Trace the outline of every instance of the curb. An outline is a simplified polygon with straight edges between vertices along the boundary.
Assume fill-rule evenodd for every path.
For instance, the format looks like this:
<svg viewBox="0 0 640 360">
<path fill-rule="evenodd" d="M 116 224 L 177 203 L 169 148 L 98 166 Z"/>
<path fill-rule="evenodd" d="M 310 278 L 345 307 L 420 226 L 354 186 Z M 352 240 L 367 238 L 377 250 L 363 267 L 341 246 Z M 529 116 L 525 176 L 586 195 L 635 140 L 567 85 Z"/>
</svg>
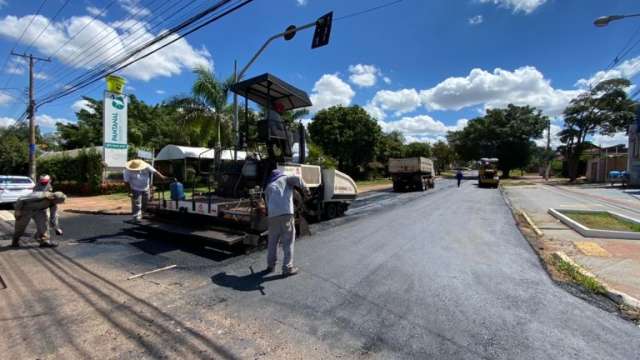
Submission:
<svg viewBox="0 0 640 360">
<path fill-rule="evenodd" d="M 544 234 L 537 226 L 533 221 L 528 215 L 525 211 L 520 209 L 521 210 L 518 210 L 523 217 L 538 236 L 542 237 Z"/>
<path fill-rule="evenodd" d="M 595 278 L 604 288 L 606 293 L 605 296 L 620 306 L 625 306 L 636 311 L 640 311 L 640 300 L 633 297 L 623 292 L 613 289 L 607 284 L 598 279 L 596 276 L 578 264 L 562 251 L 553 252 L 551 256 L 556 259 L 560 259 L 572 265 L 584 276 Z M 531 247 L 541 263 L 549 275 L 551 279 L 555 282 L 550 275 L 548 267 L 551 264 L 547 264 L 538 250 L 522 231 L 521 227 L 517 225 L 518 229 L 527 240 L 527 242 Z M 518 224 L 516 215 L 518 210 L 514 208 L 512 203 L 500 185 L 500 192 L 505 202 L 511 211 L 512 215 Z M 525 214 L 522 211 L 520 213 Z"/>
<path fill-rule="evenodd" d="M 552 257 L 557 260 L 561 260 L 570 264 L 583 276 L 597 279 L 599 283 L 603 286 L 606 292 L 605 296 L 617 304 L 626 306 L 640 311 L 640 300 L 637 299 L 627 294 L 611 288 L 605 283 L 599 279 L 591 272 L 585 269 L 562 251 L 557 251 L 552 254 Z"/>
<path fill-rule="evenodd" d="M 99 215 L 131 215 L 131 211 L 121 211 L 99 210 L 87 210 L 69 209 L 65 209 L 64 212 L 80 214 Z"/>
</svg>

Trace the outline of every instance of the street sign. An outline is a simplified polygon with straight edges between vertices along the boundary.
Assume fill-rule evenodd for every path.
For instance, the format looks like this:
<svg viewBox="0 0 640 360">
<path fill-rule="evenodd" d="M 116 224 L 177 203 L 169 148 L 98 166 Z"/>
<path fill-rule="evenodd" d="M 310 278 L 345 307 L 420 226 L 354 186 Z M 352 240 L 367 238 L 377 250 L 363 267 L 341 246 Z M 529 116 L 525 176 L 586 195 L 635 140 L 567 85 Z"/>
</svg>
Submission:
<svg viewBox="0 0 640 360">
<path fill-rule="evenodd" d="M 316 25 L 313 39 L 312 44 L 312 49 L 313 49 L 327 45 L 329 42 L 331 30 L 333 12 L 329 12 L 321 17 L 316 21 Z"/>
<path fill-rule="evenodd" d="M 128 148 L 127 139 L 127 100 L 125 95 L 105 91 L 104 101 L 103 140 L 103 158 L 108 168 L 121 168 L 125 167 L 127 160 L 127 152 Z"/>
</svg>

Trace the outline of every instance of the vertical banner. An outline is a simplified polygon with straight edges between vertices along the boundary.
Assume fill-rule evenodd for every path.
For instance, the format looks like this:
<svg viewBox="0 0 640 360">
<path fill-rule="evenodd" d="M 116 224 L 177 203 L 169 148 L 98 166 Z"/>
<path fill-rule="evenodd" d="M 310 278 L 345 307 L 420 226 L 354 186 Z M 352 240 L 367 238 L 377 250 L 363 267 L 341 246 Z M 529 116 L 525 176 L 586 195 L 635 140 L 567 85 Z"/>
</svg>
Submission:
<svg viewBox="0 0 640 360">
<path fill-rule="evenodd" d="M 124 168 L 127 161 L 127 152 L 128 148 L 127 139 L 127 100 L 125 95 L 107 91 L 105 91 L 104 102 L 103 152 L 104 150 L 103 158 L 108 168 Z"/>
</svg>

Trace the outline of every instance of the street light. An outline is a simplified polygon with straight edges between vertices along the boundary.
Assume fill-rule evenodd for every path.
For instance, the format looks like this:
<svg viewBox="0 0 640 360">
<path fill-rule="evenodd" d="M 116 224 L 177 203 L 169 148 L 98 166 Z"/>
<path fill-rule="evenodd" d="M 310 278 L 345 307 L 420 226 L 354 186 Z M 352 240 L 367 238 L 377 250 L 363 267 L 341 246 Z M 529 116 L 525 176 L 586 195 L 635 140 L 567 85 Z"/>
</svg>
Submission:
<svg viewBox="0 0 640 360">
<path fill-rule="evenodd" d="M 636 17 L 640 16 L 640 14 L 631 14 L 629 15 L 615 15 L 603 16 L 598 18 L 594 21 L 594 25 L 597 27 L 603 27 L 607 26 L 610 22 L 619 20 L 631 17 Z"/>
</svg>

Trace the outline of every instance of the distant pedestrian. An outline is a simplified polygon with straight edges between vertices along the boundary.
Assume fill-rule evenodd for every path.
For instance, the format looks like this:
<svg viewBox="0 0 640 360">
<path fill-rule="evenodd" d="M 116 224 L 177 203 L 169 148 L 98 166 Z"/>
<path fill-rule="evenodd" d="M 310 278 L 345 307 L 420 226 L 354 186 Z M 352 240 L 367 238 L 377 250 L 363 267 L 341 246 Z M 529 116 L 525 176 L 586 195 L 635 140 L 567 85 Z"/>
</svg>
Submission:
<svg viewBox="0 0 640 360">
<path fill-rule="evenodd" d="M 52 203 L 48 210 L 49 212 L 48 219 L 49 217 L 49 224 L 54 230 L 57 235 L 62 236 L 63 232 L 59 225 L 58 212 L 58 208 L 56 203 Z M 51 177 L 45 174 L 40 176 L 38 180 L 38 184 L 34 187 L 33 192 L 53 192 L 53 189 L 51 181 Z"/>
<path fill-rule="evenodd" d="M 462 170 L 458 169 L 456 175 L 458 189 L 461 185 L 461 182 L 464 176 Z"/>
<path fill-rule="evenodd" d="M 298 176 L 287 176 L 278 169 L 273 170 L 265 188 L 265 193 L 268 217 L 268 245 L 267 266 L 266 273 L 274 272 L 277 261 L 277 249 L 279 241 L 282 245 L 284 256 L 282 270 L 283 275 L 287 276 L 296 274 L 298 270 L 293 264 L 295 236 L 295 221 L 294 214 L 293 193 L 296 187 L 301 189 L 305 188 L 304 182 Z"/>
<path fill-rule="evenodd" d="M 19 198 L 15 205 L 15 226 L 13 238 L 11 245 L 13 247 L 18 247 L 20 238 L 24 233 L 30 221 L 33 219 L 36 225 L 36 229 L 35 239 L 39 242 L 41 247 L 54 247 L 58 245 L 50 241 L 48 230 L 49 220 L 47 214 L 47 210 L 53 206 L 64 202 L 66 197 L 63 193 L 59 192 L 54 193 L 45 191 L 39 191 L 23 197 Z"/>
<path fill-rule="evenodd" d="M 127 162 L 123 175 L 124 181 L 129 185 L 131 192 L 131 203 L 133 219 L 134 221 L 138 221 L 142 219 L 142 211 L 146 209 L 149 197 L 150 187 L 150 182 L 151 174 L 157 174 L 162 180 L 167 178 L 150 165 L 144 161 L 139 159 L 135 159 Z"/>
</svg>

